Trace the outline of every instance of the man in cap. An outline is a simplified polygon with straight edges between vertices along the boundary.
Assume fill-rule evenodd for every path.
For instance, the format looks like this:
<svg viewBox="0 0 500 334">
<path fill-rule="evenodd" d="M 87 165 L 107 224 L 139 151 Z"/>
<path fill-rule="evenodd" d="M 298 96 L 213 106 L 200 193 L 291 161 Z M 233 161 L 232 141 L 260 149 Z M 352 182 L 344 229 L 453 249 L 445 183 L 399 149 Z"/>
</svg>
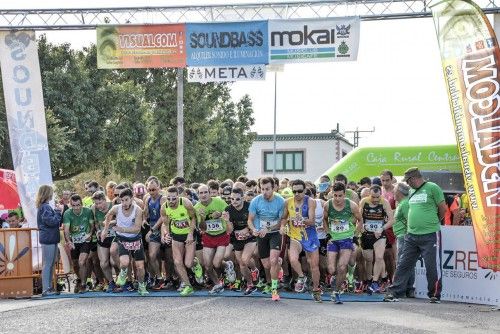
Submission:
<svg viewBox="0 0 500 334">
<path fill-rule="evenodd" d="M 439 274 L 440 270 L 437 266 L 436 256 L 441 253 L 440 248 L 441 237 L 440 234 L 440 222 L 444 217 L 446 210 L 446 205 L 442 189 L 434 183 L 426 181 L 425 182 L 417 166 L 407 170 L 404 175 L 404 181 L 412 188 L 408 197 L 408 222 L 407 233 L 404 238 L 405 246 L 397 267 L 394 282 L 389 289 L 383 301 L 398 301 L 397 297 L 405 295 L 407 290 L 407 283 L 410 276 L 414 269 L 417 259 L 421 255 L 424 260 L 428 285 L 428 295 L 431 303 L 439 303 L 441 290 L 441 278 Z"/>
</svg>

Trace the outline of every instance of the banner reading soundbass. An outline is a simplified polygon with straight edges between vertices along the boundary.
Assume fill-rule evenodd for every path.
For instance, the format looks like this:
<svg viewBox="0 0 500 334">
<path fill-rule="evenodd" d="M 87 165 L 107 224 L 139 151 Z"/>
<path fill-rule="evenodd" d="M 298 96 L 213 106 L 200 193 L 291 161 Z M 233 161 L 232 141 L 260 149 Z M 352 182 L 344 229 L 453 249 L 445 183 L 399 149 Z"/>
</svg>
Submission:
<svg viewBox="0 0 500 334">
<path fill-rule="evenodd" d="M 186 33 L 187 65 L 191 67 L 202 66 L 224 66 L 243 65 L 264 64 L 268 64 L 268 45 L 267 32 L 268 25 L 267 21 L 250 21 L 248 22 L 211 23 L 187 24 Z"/>
<path fill-rule="evenodd" d="M 359 17 L 346 17 L 342 18 L 310 19 L 288 20 L 273 20 L 269 21 L 269 63 L 290 63 L 311 62 L 334 61 L 352 61 L 357 59 L 359 45 L 360 23 Z"/>
<path fill-rule="evenodd" d="M 167 25 L 133 25 L 113 26 L 109 25 L 97 27 L 97 60 L 98 68 L 103 69 L 134 68 L 163 68 L 168 67 L 177 68 L 186 66 L 185 43 L 185 24 L 169 24 Z"/>
<path fill-rule="evenodd" d="M 500 50 L 493 30 L 487 18 L 478 6 L 468 0 L 449 0 L 436 3 L 432 9 L 441 55 L 443 68 L 462 166 L 468 196 L 470 200 L 470 206 L 478 255 L 479 267 L 500 271 L 500 107 L 500 87 L 499 68 Z"/>
</svg>

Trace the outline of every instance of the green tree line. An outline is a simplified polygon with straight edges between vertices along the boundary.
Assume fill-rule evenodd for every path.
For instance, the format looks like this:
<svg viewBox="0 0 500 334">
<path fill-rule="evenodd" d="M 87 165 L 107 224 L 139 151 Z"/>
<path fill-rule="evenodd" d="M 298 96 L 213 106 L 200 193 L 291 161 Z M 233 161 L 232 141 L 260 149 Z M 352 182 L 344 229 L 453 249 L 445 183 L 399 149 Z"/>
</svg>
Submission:
<svg viewBox="0 0 500 334">
<path fill-rule="evenodd" d="M 176 175 L 177 160 L 177 92 L 176 69 L 145 69 L 97 70 L 96 46 L 92 45 L 81 50 L 73 50 L 68 43 L 57 45 L 50 43 L 43 34 L 38 40 L 38 46 L 53 180 L 64 180 L 90 170 L 101 170 L 103 174 L 116 173 L 131 180 L 143 180 L 151 174 L 166 180 Z M 247 95 L 236 102 L 231 100 L 229 83 L 187 83 L 184 70 L 184 175 L 189 180 L 206 180 L 210 178 L 232 178 L 245 173 L 245 162 L 255 135 L 250 129 L 254 122 L 251 98 Z M 12 164 L 3 92 L 0 99 L 0 168 L 12 168 Z"/>
</svg>

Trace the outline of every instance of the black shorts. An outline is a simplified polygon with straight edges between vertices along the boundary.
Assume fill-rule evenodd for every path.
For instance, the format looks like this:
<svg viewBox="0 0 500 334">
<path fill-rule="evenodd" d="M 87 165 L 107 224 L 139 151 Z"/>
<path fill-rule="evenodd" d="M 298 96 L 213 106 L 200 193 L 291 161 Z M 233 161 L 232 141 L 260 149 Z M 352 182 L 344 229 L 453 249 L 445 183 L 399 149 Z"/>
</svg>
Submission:
<svg viewBox="0 0 500 334">
<path fill-rule="evenodd" d="M 90 244 L 90 251 L 93 252 L 97 252 L 97 238 L 95 241 L 91 241 Z"/>
<path fill-rule="evenodd" d="M 197 230 L 195 230 L 193 235 L 196 241 L 196 246 L 195 250 L 198 251 L 203 249 L 202 240 L 200 232 Z"/>
<path fill-rule="evenodd" d="M 79 257 L 81 253 L 84 253 L 89 254 L 91 250 L 91 243 L 89 242 L 86 242 L 82 243 L 74 243 L 74 249 L 71 250 L 71 259 L 74 260 L 78 260 Z"/>
<path fill-rule="evenodd" d="M 101 241 L 100 238 L 98 238 L 97 243 L 100 247 L 105 248 L 110 248 L 114 238 L 115 237 L 112 236 L 105 238 L 104 241 Z"/>
<path fill-rule="evenodd" d="M 142 225 L 141 228 L 141 235 L 143 243 L 143 246 L 146 251 L 148 248 L 148 243 L 146 241 L 146 236 L 149 231 L 150 231 L 150 227 L 147 223 L 147 225 Z"/>
<path fill-rule="evenodd" d="M 118 250 L 119 256 L 123 256 L 128 255 L 132 257 L 137 261 L 145 261 L 145 256 L 142 238 L 140 237 L 137 239 L 130 239 L 118 236 L 117 235 L 118 245 Z"/>
<path fill-rule="evenodd" d="M 259 257 L 262 259 L 268 258 L 270 255 L 271 248 L 272 249 L 279 251 L 281 250 L 282 238 L 281 234 L 278 232 L 273 232 L 271 233 L 267 233 L 263 238 L 259 237 L 257 238 L 257 242 Z"/>
<path fill-rule="evenodd" d="M 157 231 L 152 232 L 149 237 L 149 242 L 160 243 L 161 243 L 161 233 L 158 229 Z"/>
<path fill-rule="evenodd" d="M 178 234 L 172 233 L 170 234 L 173 240 L 179 242 L 185 243 L 185 242 L 187 239 L 188 234 Z"/>
<path fill-rule="evenodd" d="M 328 238 L 323 238 L 325 239 L 319 239 L 320 243 L 319 252 L 319 254 L 323 256 L 327 256 L 327 250 Z"/>
<path fill-rule="evenodd" d="M 378 241 L 380 239 L 386 239 L 386 236 L 384 232 L 382 234 L 380 238 L 376 238 L 374 233 L 372 232 L 363 232 L 360 239 L 362 249 L 365 250 L 373 249 L 374 243 Z"/>
<path fill-rule="evenodd" d="M 231 239 L 231 243 L 233 246 L 234 251 L 239 251 L 237 252 L 243 251 L 244 248 L 246 244 L 253 242 L 256 242 L 256 237 L 254 236 L 249 237 L 248 239 L 242 240 L 237 240 L 235 237 L 234 239 L 232 234 Z"/>
</svg>

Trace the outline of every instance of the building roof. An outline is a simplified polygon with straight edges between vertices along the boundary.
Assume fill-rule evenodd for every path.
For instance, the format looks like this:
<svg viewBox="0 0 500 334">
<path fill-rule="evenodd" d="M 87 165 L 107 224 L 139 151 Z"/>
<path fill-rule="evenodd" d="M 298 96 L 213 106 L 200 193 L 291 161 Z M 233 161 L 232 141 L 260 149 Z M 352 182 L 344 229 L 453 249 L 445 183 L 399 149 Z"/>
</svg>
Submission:
<svg viewBox="0 0 500 334">
<path fill-rule="evenodd" d="M 333 131 L 329 133 L 314 133 L 292 134 L 276 134 L 276 141 L 316 141 L 320 140 L 324 141 L 333 140 L 340 140 L 352 146 L 354 145 L 347 140 L 344 136 L 336 131 Z M 264 135 L 257 135 L 254 141 L 273 141 L 273 134 L 266 134 Z"/>
</svg>

